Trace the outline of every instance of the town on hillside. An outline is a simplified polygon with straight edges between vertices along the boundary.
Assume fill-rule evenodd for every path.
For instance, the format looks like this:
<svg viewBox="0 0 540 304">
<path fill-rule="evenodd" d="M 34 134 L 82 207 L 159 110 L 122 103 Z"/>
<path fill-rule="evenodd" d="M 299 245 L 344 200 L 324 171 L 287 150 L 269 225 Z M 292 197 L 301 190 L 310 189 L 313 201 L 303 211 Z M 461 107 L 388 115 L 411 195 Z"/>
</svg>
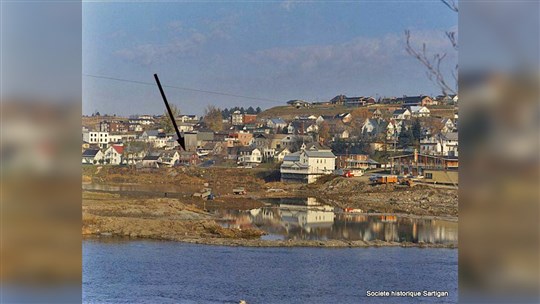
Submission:
<svg viewBox="0 0 540 304">
<path fill-rule="evenodd" d="M 339 95 L 326 102 L 308 102 L 301 100 L 290 100 L 283 105 L 262 111 L 259 107 L 223 109 L 209 106 L 203 116 L 176 113 L 177 125 L 185 140 L 185 151 L 178 145 L 177 136 L 167 115 L 136 115 L 128 117 L 111 116 L 95 113 L 90 116 L 83 116 L 82 139 L 82 165 L 131 166 L 135 168 L 189 166 L 211 167 L 215 166 L 238 167 L 247 169 L 264 166 L 279 168 L 281 180 L 311 183 L 323 175 L 336 174 L 348 177 L 362 175 L 368 170 L 384 172 L 395 175 L 419 178 L 426 182 L 458 185 L 458 96 L 406 96 L 397 98 L 350 97 Z"/>
</svg>

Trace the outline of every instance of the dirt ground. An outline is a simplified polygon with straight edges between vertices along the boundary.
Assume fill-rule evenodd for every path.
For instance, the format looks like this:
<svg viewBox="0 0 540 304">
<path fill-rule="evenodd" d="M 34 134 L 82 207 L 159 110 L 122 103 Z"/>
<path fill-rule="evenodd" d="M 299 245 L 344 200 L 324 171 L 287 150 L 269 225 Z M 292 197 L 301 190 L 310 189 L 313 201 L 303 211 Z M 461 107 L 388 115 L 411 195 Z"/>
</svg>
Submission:
<svg viewBox="0 0 540 304">
<path fill-rule="evenodd" d="M 118 236 L 136 238 L 147 238 L 219 245 L 264 247 L 269 246 L 346 247 L 387 246 L 401 246 L 442 247 L 438 245 L 357 241 L 353 242 L 335 240 L 329 241 L 264 241 L 259 238 L 265 233 L 257 229 L 224 228 L 217 223 L 218 218 L 207 210 L 221 209 L 252 209 L 262 207 L 265 198 L 288 197 L 317 197 L 320 202 L 342 208 L 355 208 L 367 213 L 390 213 L 421 217 L 439 217 L 457 221 L 458 211 L 457 190 L 421 185 L 410 187 L 390 185 L 370 185 L 365 178 L 324 177 L 314 184 L 282 183 L 275 180 L 275 173 L 268 169 L 206 168 L 167 168 L 152 170 L 136 170 L 131 167 L 83 167 L 83 181 L 88 185 L 130 185 L 128 190 L 83 190 L 83 221 L 82 234 L 86 236 Z M 216 195 L 216 200 L 206 201 L 191 194 L 209 186 Z M 245 187 L 247 195 L 239 196 L 231 193 L 234 187 Z"/>
<path fill-rule="evenodd" d="M 211 168 L 167 168 L 151 170 L 139 170 L 123 167 L 104 167 L 100 170 L 93 167 L 86 167 L 83 173 L 83 181 L 104 184 L 121 184 L 126 183 L 154 187 L 156 191 L 147 195 L 154 197 L 163 196 L 168 192 L 166 196 L 180 199 L 185 203 L 193 204 L 202 209 L 212 209 L 219 208 L 250 209 L 262 206 L 260 199 L 282 197 L 315 197 L 324 203 L 343 208 L 351 208 L 360 209 L 364 212 L 375 213 L 392 213 L 423 216 L 458 217 L 458 189 L 436 187 L 431 185 L 416 184 L 412 187 L 393 185 L 373 185 L 369 184 L 367 177 L 349 178 L 330 176 L 324 177 L 312 184 L 284 183 L 277 181 L 275 172 L 267 169 Z M 192 194 L 201 190 L 206 185 L 211 188 L 216 195 L 216 200 L 203 202 L 200 198 L 193 198 Z M 244 187 L 248 194 L 244 196 L 233 195 L 231 190 L 236 187 Z M 170 191 L 159 191 L 159 187 L 169 187 Z M 137 197 L 145 193 L 138 192 Z"/>
</svg>

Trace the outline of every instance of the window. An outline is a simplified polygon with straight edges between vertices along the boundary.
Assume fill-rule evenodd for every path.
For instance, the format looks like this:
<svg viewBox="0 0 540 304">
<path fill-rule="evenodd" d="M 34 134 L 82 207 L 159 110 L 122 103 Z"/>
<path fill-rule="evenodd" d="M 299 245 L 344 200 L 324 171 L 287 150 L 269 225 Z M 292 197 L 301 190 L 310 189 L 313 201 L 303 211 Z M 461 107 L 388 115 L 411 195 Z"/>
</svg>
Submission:
<svg viewBox="0 0 540 304">
<path fill-rule="evenodd" d="M 425 173 L 425 178 L 428 179 L 432 179 L 433 177 L 432 178 L 432 173 Z"/>
</svg>

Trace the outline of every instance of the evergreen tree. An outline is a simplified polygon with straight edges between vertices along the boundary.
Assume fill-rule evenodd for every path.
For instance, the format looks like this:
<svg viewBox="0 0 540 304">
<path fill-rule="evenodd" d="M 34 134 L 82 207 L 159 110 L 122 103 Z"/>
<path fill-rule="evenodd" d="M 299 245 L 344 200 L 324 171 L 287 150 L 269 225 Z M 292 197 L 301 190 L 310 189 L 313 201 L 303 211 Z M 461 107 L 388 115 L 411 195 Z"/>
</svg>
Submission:
<svg viewBox="0 0 540 304">
<path fill-rule="evenodd" d="M 258 114 L 262 112 L 262 109 L 259 107 L 257 107 L 256 110 L 256 114 Z"/>
<path fill-rule="evenodd" d="M 421 126 L 420 121 L 417 117 L 413 122 L 412 127 L 412 135 L 414 143 L 417 144 L 420 142 L 421 136 Z"/>
<path fill-rule="evenodd" d="M 255 109 L 251 106 L 246 110 L 247 112 L 247 114 L 255 114 Z"/>
<path fill-rule="evenodd" d="M 403 125 L 400 132 L 398 136 L 398 143 L 400 146 L 400 147 L 404 148 L 412 144 L 414 139 L 412 132 L 412 130 L 407 130 L 407 128 Z"/>
</svg>

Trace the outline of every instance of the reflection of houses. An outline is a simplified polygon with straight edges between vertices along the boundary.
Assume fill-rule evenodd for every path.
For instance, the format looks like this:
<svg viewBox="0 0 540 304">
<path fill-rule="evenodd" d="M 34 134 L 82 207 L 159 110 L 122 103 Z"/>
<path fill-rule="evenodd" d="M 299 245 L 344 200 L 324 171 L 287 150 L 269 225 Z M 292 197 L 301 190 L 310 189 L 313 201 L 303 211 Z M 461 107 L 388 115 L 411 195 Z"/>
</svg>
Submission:
<svg viewBox="0 0 540 304">
<path fill-rule="evenodd" d="M 303 144 L 300 151 L 286 155 L 280 168 L 281 178 L 282 181 L 298 181 L 310 183 L 315 181 L 319 177 L 326 174 L 331 174 L 335 169 L 335 156 L 330 149 L 325 148 L 315 145 L 311 145 L 308 149 Z"/>
<path fill-rule="evenodd" d="M 308 233 L 313 229 L 318 228 L 328 228 L 332 226 L 334 222 L 335 215 L 333 207 L 327 205 L 309 206 L 289 205 L 281 204 L 280 206 L 281 224 L 288 230 L 296 227 L 300 227 Z"/>
</svg>

